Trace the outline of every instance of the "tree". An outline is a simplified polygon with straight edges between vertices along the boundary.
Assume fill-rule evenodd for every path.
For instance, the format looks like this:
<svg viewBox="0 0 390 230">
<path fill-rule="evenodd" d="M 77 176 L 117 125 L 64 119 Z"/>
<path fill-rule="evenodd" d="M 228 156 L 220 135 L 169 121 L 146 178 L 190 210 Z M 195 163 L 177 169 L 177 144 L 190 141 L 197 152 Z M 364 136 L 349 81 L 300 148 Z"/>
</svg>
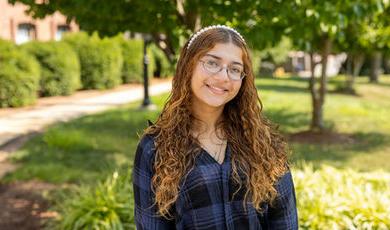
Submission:
<svg viewBox="0 0 390 230">
<path fill-rule="evenodd" d="M 370 78 L 370 82 L 378 83 L 379 70 L 381 65 L 383 52 L 384 52 L 390 48 L 390 5 L 388 1 L 383 0 L 385 4 L 381 5 L 377 5 L 377 11 L 373 13 L 372 18 L 371 16 L 363 26 L 364 30 L 361 37 L 361 43 L 368 49 L 371 56 Z"/>
<path fill-rule="evenodd" d="M 325 98 L 327 89 L 327 77 L 326 72 L 328 55 L 332 52 L 332 47 L 337 39 L 344 36 L 348 29 L 348 22 L 363 17 L 359 9 L 361 5 L 369 4 L 369 6 L 375 6 L 383 8 L 388 8 L 388 2 L 385 0 L 371 0 L 325 1 L 303 0 L 290 1 L 290 13 L 285 15 L 290 23 L 287 29 L 288 34 L 295 44 L 299 48 L 309 52 L 311 59 L 311 75 L 309 83 L 309 87 L 312 99 L 312 112 L 311 131 L 323 131 L 325 127 L 323 123 L 323 106 L 325 102 Z M 314 53 L 320 53 L 322 69 L 320 78 L 318 80 L 314 74 L 314 69 L 317 64 L 314 60 Z"/>
<path fill-rule="evenodd" d="M 29 6 L 28 12 L 34 17 L 40 18 L 58 11 L 65 15 L 69 21 L 73 19 L 79 24 L 81 29 L 90 32 L 97 31 L 102 35 L 114 35 L 120 32 L 127 31 L 151 34 L 156 45 L 162 49 L 169 59 L 173 61 L 176 53 L 190 34 L 204 26 L 212 24 L 226 24 L 238 28 L 248 40 L 252 47 L 259 49 L 278 42 L 282 34 L 280 23 L 275 19 L 279 13 L 278 9 L 279 3 L 272 1 L 259 3 L 258 1 L 252 0 L 243 1 L 237 0 L 226 1 L 222 0 L 207 1 L 203 0 L 127 0 L 105 1 L 91 0 L 79 1 L 75 0 L 69 1 L 52 0 L 48 1 L 24 0 L 7 0 L 11 3 L 20 2 Z"/>
<path fill-rule="evenodd" d="M 376 41 L 374 42 L 370 42 L 370 38 L 366 35 L 373 33 L 367 30 L 374 30 L 377 34 L 378 28 L 372 26 L 372 23 L 380 18 L 385 16 L 386 13 L 383 7 L 389 7 L 384 4 L 380 4 L 376 1 L 365 1 L 363 2 L 356 2 L 350 9 L 355 13 L 351 13 L 344 32 L 339 36 L 338 36 L 336 41 L 339 51 L 345 51 L 348 55 L 347 61 L 346 82 L 344 89 L 346 92 L 353 93 L 355 92 L 354 87 L 355 78 L 359 73 L 364 61 L 366 54 L 371 52 L 371 50 L 375 50 L 377 45 Z M 381 27 L 379 30 L 384 30 Z"/>
</svg>

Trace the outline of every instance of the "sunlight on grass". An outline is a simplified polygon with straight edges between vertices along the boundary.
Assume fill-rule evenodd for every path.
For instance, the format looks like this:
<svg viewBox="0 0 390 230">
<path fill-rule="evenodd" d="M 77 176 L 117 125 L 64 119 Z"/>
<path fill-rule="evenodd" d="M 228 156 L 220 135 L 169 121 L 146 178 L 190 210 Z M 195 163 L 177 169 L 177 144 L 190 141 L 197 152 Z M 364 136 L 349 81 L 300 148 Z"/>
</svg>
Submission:
<svg viewBox="0 0 390 230">
<path fill-rule="evenodd" d="M 119 108 L 93 115 L 89 115 L 66 123 L 62 123 L 49 127 L 45 133 L 32 139 L 22 148 L 12 156 L 12 160 L 22 166 L 2 180 L 7 181 L 37 179 L 53 183 L 76 183 L 92 181 L 104 178 L 113 171 L 119 168 L 131 167 L 136 146 L 138 142 L 138 136 L 147 125 L 147 119 L 154 121 L 157 117 L 168 95 L 153 97 L 152 101 L 158 105 L 159 111 L 139 111 L 140 102 L 135 103 Z M 390 100 L 383 99 L 382 95 L 390 95 L 390 80 L 385 79 L 383 85 L 371 85 L 358 78 L 357 86 L 358 96 L 345 95 L 333 93 L 327 95 L 324 114 L 326 126 L 337 132 L 349 134 L 355 139 L 354 143 L 326 145 L 291 143 L 293 164 L 303 160 L 312 163 L 316 168 L 325 163 L 338 167 L 354 168 L 358 170 L 367 171 L 374 170 L 379 168 L 390 171 L 390 163 L 384 159 L 390 159 L 390 124 L 388 120 L 390 113 Z M 257 79 L 256 83 L 264 106 L 264 113 L 274 122 L 280 125 L 280 131 L 286 135 L 308 129 L 311 117 L 311 99 L 307 89 L 307 80 L 293 78 L 285 79 Z M 341 78 L 333 78 L 331 82 L 329 88 L 341 80 Z M 365 90 L 378 92 L 374 94 L 368 94 Z"/>
<path fill-rule="evenodd" d="M 65 188 L 58 189 L 47 197 L 52 203 L 52 209 L 59 213 L 60 218 L 49 222 L 52 227 L 73 228 L 77 225 L 86 228 L 112 229 L 113 227 L 130 229 L 134 228 L 133 213 L 133 195 L 130 176 L 135 150 L 141 133 L 147 126 L 147 120 L 155 121 L 168 95 L 154 96 L 151 100 L 159 106 L 157 111 L 139 111 L 140 102 L 135 103 L 94 115 L 90 115 L 65 123 L 60 123 L 47 128 L 46 132 L 29 140 L 22 148 L 12 155 L 12 161 L 20 166 L 16 171 L 6 176 L 2 182 L 36 179 L 51 183 L 66 184 Z M 370 225 L 378 229 L 388 226 L 388 189 L 390 166 L 390 126 L 388 119 L 390 112 L 390 77 L 378 85 L 370 84 L 359 78 L 357 84 L 358 96 L 345 95 L 331 92 L 327 95 L 324 113 L 325 125 L 334 132 L 346 134 L 353 138 L 353 142 L 335 144 L 289 143 L 292 151 L 292 170 L 296 188 L 301 229 L 318 229 L 360 227 Z M 257 79 L 256 83 L 264 106 L 264 114 L 275 123 L 279 125 L 280 130 L 285 136 L 309 129 L 311 114 L 311 99 L 307 88 L 308 84 L 307 80 L 292 78 L 285 79 Z M 330 91 L 342 81 L 341 77 L 330 80 Z"/>
</svg>

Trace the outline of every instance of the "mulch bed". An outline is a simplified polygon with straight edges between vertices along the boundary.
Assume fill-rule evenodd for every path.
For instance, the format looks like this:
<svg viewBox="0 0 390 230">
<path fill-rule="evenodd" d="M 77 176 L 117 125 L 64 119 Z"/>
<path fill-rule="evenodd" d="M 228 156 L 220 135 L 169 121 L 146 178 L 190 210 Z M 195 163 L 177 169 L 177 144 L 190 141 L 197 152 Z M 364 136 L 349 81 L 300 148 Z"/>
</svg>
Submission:
<svg viewBox="0 0 390 230">
<path fill-rule="evenodd" d="M 294 142 L 300 143 L 315 144 L 352 144 L 356 142 L 356 140 L 350 134 L 346 134 L 329 131 L 318 132 L 310 131 L 303 131 L 301 132 L 300 132 L 289 135 L 288 140 Z"/>
<path fill-rule="evenodd" d="M 0 184 L 0 229 L 5 230 L 13 230 L 17 229 L 30 230 L 42 229 L 47 219 L 56 217 L 57 213 L 48 210 L 50 203 L 41 196 L 43 191 L 47 191 L 56 187 L 54 185 L 33 181 L 27 182 L 20 182 L 8 184 Z"/>
</svg>

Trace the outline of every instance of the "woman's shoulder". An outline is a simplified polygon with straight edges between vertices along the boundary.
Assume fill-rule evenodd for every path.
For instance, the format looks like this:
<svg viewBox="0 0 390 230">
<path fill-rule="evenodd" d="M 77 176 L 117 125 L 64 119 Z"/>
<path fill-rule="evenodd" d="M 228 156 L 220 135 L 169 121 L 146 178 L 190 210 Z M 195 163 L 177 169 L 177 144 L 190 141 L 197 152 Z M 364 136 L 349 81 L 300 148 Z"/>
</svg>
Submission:
<svg viewBox="0 0 390 230">
<path fill-rule="evenodd" d="M 144 161 L 151 163 L 152 159 L 153 160 L 155 153 L 155 146 L 154 142 L 155 138 L 153 135 L 149 134 L 145 134 L 141 136 L 137 147 L 135 159 L 137 161 L 135 162 Z"/>
<path fill-rule="evenodd" d="M 141 147 L 145 152 L 145 150 L 150 151 L 155 149 L 155 135 L 149 134 L 143 134 L 140 138 L 138 145 L 138 147 Z"/>
<path fill-rule="evenodd" d="M 281 197 L 288 196 L 294 189 L 294 185 L 292 175 L 290 170 L 288 167 L 288 169 L 278 180 L 276 184 L 276 189 Z"/>
<path fill-rule="evenodd" d="M 141 146 L 146 147 L 150 147 L 154 146 L 154 142 L 155 138 L 154 135 L 150 134 L 143 134 L 140 138 L 138 145 Z"/>
</svg>

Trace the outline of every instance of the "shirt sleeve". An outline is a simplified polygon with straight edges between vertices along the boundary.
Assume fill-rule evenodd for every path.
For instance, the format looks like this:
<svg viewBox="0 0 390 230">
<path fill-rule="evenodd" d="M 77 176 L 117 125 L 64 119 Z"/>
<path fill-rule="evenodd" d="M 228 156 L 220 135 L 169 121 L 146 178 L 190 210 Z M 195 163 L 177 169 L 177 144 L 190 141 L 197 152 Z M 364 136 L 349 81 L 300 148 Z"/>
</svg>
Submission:
<svg viewBox="0 0 390 230">
<path fill-rule="evenodd" d="M 153 158 L 155 154 L 154 147 L 154 142 L 153 138 L 149 136 L 143 137 L 138 145 L 135 155 L 132 178 L 133 182 L 134 200 L 134 217 L 136 228 L 140 230 L 162 230 L 175 229 L 175 224 L 174 220 L 168 220 L 158 215 L 156 205 L 153 205 L 155 196 L 151 188 L 151 179 L 153 175 Z"/>
<path fill-rule="evenodd" d="M 291 173 L 289 170 L 286 174 L 281 177 L 277 183 L 276 188 L 278 192 L 278 196 L 275 200 L 272 206 L 270 204 L 269 208 L 267 217 L 268 217 L 266 222 L 268 223 L 269 229 L 276 230 L 294 230 L 298 229 L 298 220 L 296 204 L 296 198 L 294 186 Z"/>
</svg>

